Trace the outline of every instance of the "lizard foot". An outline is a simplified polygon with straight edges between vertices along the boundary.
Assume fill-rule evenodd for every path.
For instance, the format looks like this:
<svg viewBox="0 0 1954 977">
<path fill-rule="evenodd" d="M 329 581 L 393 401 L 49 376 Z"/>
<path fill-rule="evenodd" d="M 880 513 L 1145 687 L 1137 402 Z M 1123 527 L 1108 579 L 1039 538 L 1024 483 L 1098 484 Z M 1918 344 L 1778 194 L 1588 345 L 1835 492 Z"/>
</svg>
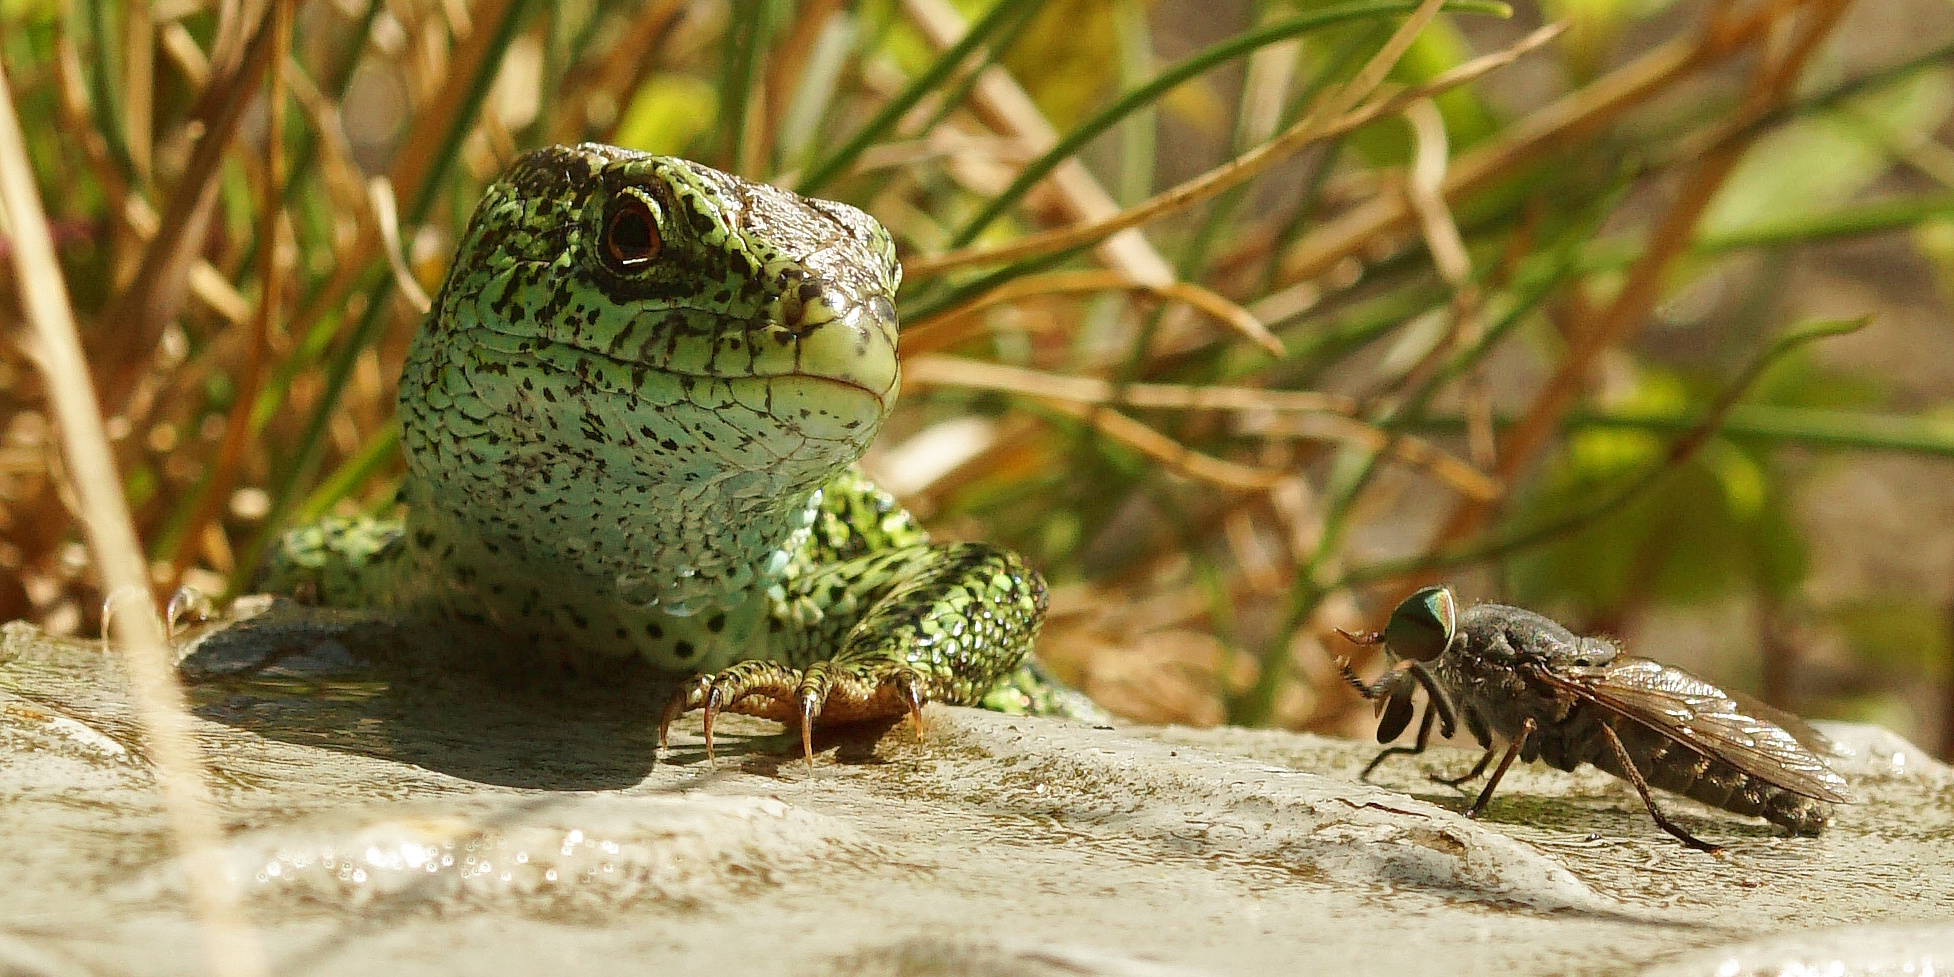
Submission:
<svg viewBox="0 0 1954 977">
<path fill-rule="evenodd" d="M 208 594 L 193 586 L 182 585 L 173 593 L 168 603 L 165 617 L 166 635 L 173 645 L 184 622 L 194 619 L 194 623 L 208 622 L 218 616 L 214 603 Z M 106 627 L 107 610 L 105 606 L 104 622 Z"/>
<path fill-rule="evenodd" d="M 701 676 L 681 689 L 668 704 L 661 722 L 658 740 L 661 748 L 667 743 L 670 722 L 691 709 L 704 709 L 703 728 L 708 763 L 714 759 L 714 719 L 722 711 L 799 724 L 804 755 L 811 771 L 813 766 L 812 729 L 817 719 L 828 722 L 847 723 L 911 715 L 920 734 L 922 727 L 922 707 L 927 700 L 922 673 L 907 664 L 885 660 L 869 662 L 816 661 L 802 669 L 772 661 L 742 661 L 714 675 Z"/>
</svg>

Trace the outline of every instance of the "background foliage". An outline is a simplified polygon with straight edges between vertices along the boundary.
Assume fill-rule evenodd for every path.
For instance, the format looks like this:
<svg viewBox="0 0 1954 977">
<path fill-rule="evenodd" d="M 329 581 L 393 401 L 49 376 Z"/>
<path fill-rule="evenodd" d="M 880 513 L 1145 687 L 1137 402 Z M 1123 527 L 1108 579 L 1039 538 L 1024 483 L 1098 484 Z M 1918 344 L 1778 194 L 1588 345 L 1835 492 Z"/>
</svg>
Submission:
<svg viewBox="0 0 1954 977">
<path fill-rule="evenodd" d="M 1954 154 L 1948 150 L 1954 14 L 1919 0 L 1788 0 L 1778 3 L 1555 0 L 1514 10 L 1471 0 L 1449 3 L 1399 56 L 1386 43 L 1419 5 L 1406 1 L 758 0 L 60 2 L 4 0 L 0 44 L 160 593 L 179 582 L 236 592 L 278 529 L 331 510 L 388 508 L 399 473 L 391 394 L 402 351 L 481 187 L 522 148 L 586 138 L 674 154 L 864 206 L 893 229 L 905 254 L 905 404 L 867 465 L 943 534 L 999 539 L 1030 554 L 1059 585 L 1043 652 L 1061 672 L 1137 719 L 1358 729 L 1364 718 L 1329 668 L 1331 626 L 1357 627 L 1426 579 L 1530 605 L 1802 711 L 1880 719 L 1947 749 L 1954 741 L 1954 330 Z M 71 520 L 29 350 L 0 350 L 0 615 L 89 630 L 102 597 Z M 1509 65 L 1472 59 L 1512 49 L 1549 21 L 1566 31 Z M 1041 239 L 1045 229 L 1091 227 L 1142 207 L 1141 229 Z"/>
</svg>

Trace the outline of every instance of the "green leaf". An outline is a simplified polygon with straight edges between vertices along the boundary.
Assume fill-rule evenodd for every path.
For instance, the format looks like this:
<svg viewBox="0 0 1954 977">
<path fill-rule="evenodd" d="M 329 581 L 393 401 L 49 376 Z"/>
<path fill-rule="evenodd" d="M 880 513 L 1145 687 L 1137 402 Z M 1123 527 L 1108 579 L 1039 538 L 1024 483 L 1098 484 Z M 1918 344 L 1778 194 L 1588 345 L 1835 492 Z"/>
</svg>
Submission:
<svg viewBox="0 0 1954 977">
<path fill-rule="evenodd" d="M 1718 438 L 1644 495 L 1589 525 L 1516 560 L 1512 579 L 1528 600 L 1578 606 L 1584 613 L 1612 615 L 1650 598 L 1675 603 L 1699 602 L 1751 587 L 1782 596 L 1802 580 L 1806 564 L 1802 539 L 1786 508 L 1786 495 L 1766 457 Z M 1580 511 L 1595 498 L 1609 497 L 1643 477 L 1668 451 L 1668 439 L 1649 429 L 1589 429 L 1574 432 L 1551 472 L 1525 506 L 1529 519 Z M 1674 374 L 1651 371 L 1618 409 L 1623 413 L 1645 417 L 1689 417 L 1704 393 Z M 1834 326 L 1827 322 L 1811 329 L 1821 333 Z"/>
<path fill-rule="evenodd" d="M 713 118 L 717 118 L 717 93 L 713 85 L 703 79 L 687 75 L 666 74 L 656 76 L 638 89 L 624 113 L 615 137 L 619 147 L 669 155 L 682 153 L 707 131 Z"/>
<path fill-rule="evenodd" d="M 1833 611 L 1830 621 L 1843 632 L 1854 657 L 1883 671 L 1903 670 L 1917 674 L 1935 674 L 1954 651 L 1949 645 L 1950 641 L 1945 609 L 1929 601 L 1889 597 L 1849 602 Z"/>
<path fill-rule="evenodd" d="M 1741 235 L 1747 228 L 1806 219 L 1813 213 L 1835 210 L 1872 185 L 1891 165 L 1895 147 L 1916 144 L 1947 119 L 1954 104 L 1944 73 L 1929 70 L 1852 100 L 1842 112 L 1806 117 L 1766 134 L 1751 148 L 1704 215 L 1699 232 L 1706 238 Z"/>
</svg>

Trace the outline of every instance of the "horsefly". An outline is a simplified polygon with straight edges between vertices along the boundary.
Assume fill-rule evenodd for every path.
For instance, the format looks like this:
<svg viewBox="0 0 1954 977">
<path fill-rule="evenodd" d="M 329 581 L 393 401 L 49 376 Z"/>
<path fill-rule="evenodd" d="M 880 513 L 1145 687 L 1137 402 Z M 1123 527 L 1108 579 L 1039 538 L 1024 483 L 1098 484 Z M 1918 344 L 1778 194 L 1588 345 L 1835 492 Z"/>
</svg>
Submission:
<svg viewBox="0 0 1954 977">
<path fill-rule="evenodd" d="M 1693 849 L 1720 851 L 1672 822 L 1657 806 L 1649 788 L 1659 787 L 1737 814 L 1760 816 L 1794 834 L 1815 834 L 1830 822 L 1833 804 L 1850 803 L 1845 782 L 1819 755 L 1832 749 L 1831 741 L 1794 716 L 1703 681 L 1677 668 L 1623 653 L 1611 640 L 1580 636 L 1541 614 L 1501 604 L 1479 604 L 1460 612 L 1449 589 L 1428 586 L 1400 603 L 1382 632 L 1342 635 L 1360 645 L 1383 645 L 1390 657 L 1406 663 L 1367 685 L 1342 658 L 1337 663 L 1345 679 L 1378 709 L 1377 739 L 1388 744 L 1410 725 L 1415 687 L 1426 690 L 1428 702 L 1413 745 L 1384 749 L 1363 771 L 1363 779 L 1391 755 L 1422 753 L 1437 722 L 1441 735 L 1452 736 L 1461 720 L 1485 752 L 1465 777 L 1437 780 L 1455 787 L 1481 776 L 1498 752 L 1494 739 L 1506 741 L 1505 752 L 1465 816 L 1477 817 L 1516 757 L 1569 771 L 1586 762 L 1633 785 L 1657 825 Z"/>
</svg>

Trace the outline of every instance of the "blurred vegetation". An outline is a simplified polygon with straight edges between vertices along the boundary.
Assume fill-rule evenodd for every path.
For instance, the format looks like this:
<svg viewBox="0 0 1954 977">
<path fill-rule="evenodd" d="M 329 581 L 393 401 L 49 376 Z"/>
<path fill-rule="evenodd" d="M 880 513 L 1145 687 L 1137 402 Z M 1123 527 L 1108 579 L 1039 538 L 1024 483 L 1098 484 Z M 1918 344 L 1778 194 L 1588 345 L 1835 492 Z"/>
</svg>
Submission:
<svg viewBox="0 0 1954 977">
<path fill-rule="evenodd" d="M 1800 493 L 1823 468 L 1879 453 L 1945 461 L 1954 454 L 1954 400 L 1833 365 L 1797 321 L 1882 310 L 1791 302 L 1811 256 L 1859 239 L 1886 242 L 1940 278 L 1923 298 L 1943 321 L 1954 271 L 1951 24 L 1901 33 L 1921 46 L 1876 58 L 1837 42 L 1853 4 L 1552 0 L 1536 8 L 1453 0 L 1399 54 L 1387 43 L 1419 6 L 1409 0 L 861 0 L 580 0 L 354 0 L 128 3 L 4 0 L 0 43 L 158 586 L 237 592 L 278 530 L 330 510 L 387 510 L 401 468 L 391 419 L 393 382 L 407 339 L 482 186 L 522 149 L 584 138 L 672 154 L 865 207 L 889 225 L 903 248 L 906 396 L 868 467 L 944 534 L 995 539 L 1027 552 L 1058 585 L 1042 653 L 1112 707 L 1146 720 L 1356 728 L 1323 642 L 1424 581 L 1454 576 L 1471 597 L 1502 597 L 1620 634 L 1663 609 L 1738 606 L 1754 624 L 1711 676 L 1803 710 L 1902 722 L 1894 702 L 1954 701 L 1954 592 L 1899 588 L 1818 595 Z M 101 601 L 70 516 L 30 354 L 13 343 L 0 352 L 0 615 L 87 630 Z M 1472 59 L 1510 49 L 1548 20 L 1567 30 L 1511 66 Z M 1118 234 L 1108 220 L 1139 206 L 1151 216 Z M 1954 534 L 1954 513 L 1920 535 Z"/>
</svg>

